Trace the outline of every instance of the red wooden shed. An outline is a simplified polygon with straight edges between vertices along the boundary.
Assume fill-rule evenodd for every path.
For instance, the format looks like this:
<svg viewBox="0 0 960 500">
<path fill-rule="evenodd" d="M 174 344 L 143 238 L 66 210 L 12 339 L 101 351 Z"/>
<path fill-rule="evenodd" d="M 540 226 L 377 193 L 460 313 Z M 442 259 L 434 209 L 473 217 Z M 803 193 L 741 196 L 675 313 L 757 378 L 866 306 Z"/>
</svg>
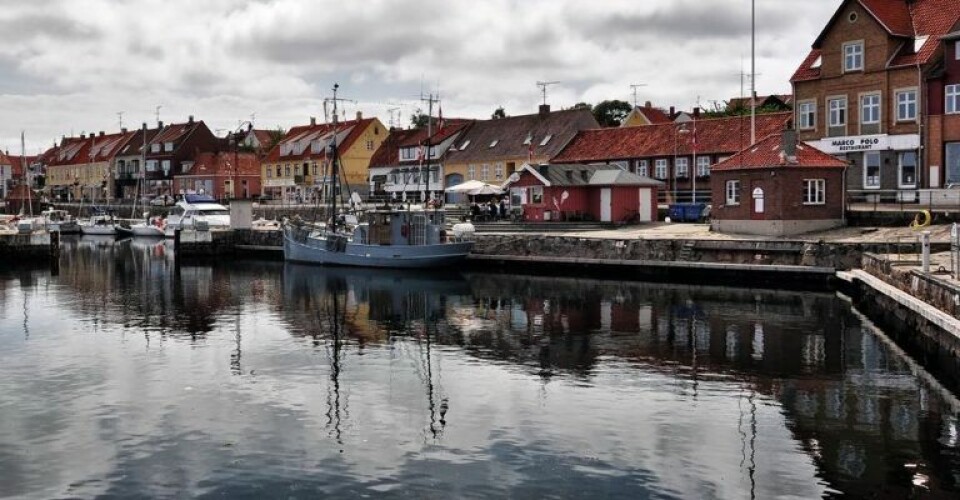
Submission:
<svg viewBox="0 0 960 500">
<path fill-rule="evenodd" d="M 576 220 L 591 220 L 604 222 L 651 221 L 656 220 L 658 190 L 664 183 L 626 171 L 616 165 L 600 164 L 547 164 L 533 165 L 525 164 L 518 173 L 518 177 L 509 184 L 512 206 L 522 205 L 524 220 L 531 221 Z"/>
</svg>

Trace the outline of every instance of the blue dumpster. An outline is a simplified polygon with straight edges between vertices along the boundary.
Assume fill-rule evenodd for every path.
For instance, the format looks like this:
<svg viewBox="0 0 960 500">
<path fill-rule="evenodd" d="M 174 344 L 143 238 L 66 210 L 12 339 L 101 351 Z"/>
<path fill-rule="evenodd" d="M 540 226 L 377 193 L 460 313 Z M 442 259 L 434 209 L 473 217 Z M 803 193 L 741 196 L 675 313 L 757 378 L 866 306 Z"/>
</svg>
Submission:
<svg viewBox="0 0 960 500">
<path fill-rule="evenodd" d="M 668 214 L 673 222 L 699 222 L 705 209 L 706 205 L 705 203 L 677 203 L 669 206 Z"/>
</svg>

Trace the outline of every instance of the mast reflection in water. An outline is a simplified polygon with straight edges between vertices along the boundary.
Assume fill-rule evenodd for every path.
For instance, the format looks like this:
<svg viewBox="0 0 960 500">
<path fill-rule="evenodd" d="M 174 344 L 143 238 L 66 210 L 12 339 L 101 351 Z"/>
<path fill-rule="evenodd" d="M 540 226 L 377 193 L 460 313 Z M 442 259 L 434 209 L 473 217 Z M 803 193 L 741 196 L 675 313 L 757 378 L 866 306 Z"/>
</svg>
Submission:
<svg viewBox="0 0 960 500">
<path fill-rule="evenodd" d="M 131 496 L 335 496 L 699 498 L 956 495 L 960 476 L 958 399 L 834 295 L 498 275 L 351 270 L 255 262 L 177 267 L 165 242 L 80 240 L 65 240 L 59 277 L 42 269 L 0 268 L 0 496 L 52 497 Z"/>
</svg>

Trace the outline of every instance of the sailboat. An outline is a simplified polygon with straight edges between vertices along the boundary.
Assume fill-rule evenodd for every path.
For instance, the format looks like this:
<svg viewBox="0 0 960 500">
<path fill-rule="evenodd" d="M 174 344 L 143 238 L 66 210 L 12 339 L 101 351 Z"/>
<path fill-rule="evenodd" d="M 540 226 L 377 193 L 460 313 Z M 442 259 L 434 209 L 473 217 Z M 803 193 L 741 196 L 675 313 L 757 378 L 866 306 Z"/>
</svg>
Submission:
<svg viewBox="0 0 960 500">
<path fill-rule="evenodd" d="M 149 211 L 144 211 L 142 222 L 134 223 L 127 228 L 122 228 L 122 231 L 135 237 L 165 238 L 165 222 L 159 217 L 151 219 L 149 216 Z M 143 134 L 143 144 L 141 150 L 141 159 L 139 167 L 140 170 L 135 191 L 133 207 L 131 210 L 131 219 L 135 218 L 137 204 L 143 191 L 141 188 L 144 182 L 144 169 L 146 161 L 145 157 L 147 146 L 147 131 L 145 126 L 141 133 Z"/>
<path fill-rule="evenodd" d="M 464 260 L 475 243 L 462 235 L 473 234 L 472 228 L 454 227 L 449 235 L 445 229 L 445 212 L 441 209 L 418 209 L 393 207 L 388 205 L 359 214 L 339 212 L 336 193 L 342 176 L 337 140 L 338 101 L 336 94 L 339 86 L 335 84 L 333 90 L 333 139 L 329 150 L 330 180 L 326 224 L 310 224 L 300 221 L 286 221 L 283 226 L 285 260 L 316 264 L 388 268 L 429 268 L 453 265 Z M 359 207 L 361 203 L 358 196 L 351 195 L 350 206 Z M 340 192 L 349 192 L 349 186 L 345 186 Z"/>
</svg>

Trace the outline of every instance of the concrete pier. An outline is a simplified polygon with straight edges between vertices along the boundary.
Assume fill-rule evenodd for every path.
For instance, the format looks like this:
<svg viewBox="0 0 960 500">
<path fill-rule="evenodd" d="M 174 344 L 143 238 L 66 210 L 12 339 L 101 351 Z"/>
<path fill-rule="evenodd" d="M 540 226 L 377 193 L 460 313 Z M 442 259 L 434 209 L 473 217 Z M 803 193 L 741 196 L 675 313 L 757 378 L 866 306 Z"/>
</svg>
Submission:
<svg viewBox="0 0 960 500">
<path fill-rule="evenodd" d="M 19 233 L 15 234 L 11 233 L 0 234 L 0 259 L 4 262 L 55 260 L 59 255 L 59 233 L 52 233 L 45 231 L 36 231 L 25 234 Z"/>
</svg>

